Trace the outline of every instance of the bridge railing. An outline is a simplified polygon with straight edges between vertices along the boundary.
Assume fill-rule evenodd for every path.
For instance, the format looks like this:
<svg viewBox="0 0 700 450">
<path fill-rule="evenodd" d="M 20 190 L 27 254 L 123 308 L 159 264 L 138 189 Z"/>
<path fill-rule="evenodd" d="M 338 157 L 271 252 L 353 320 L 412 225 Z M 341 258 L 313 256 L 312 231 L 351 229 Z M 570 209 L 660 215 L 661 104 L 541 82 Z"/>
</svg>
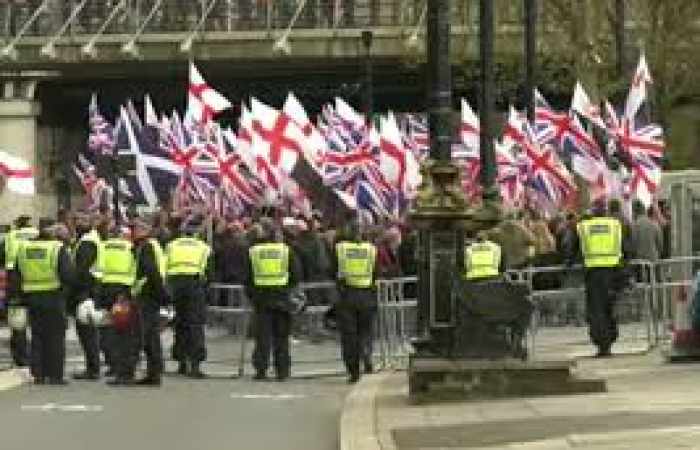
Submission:
<svg viewBox="0 0 700 450">
<path fill-rule="evenodd" d="M 390 27 L 425 28 L 426 0 L 16 0 L 0 2 L 0 33 L 4 39 L 12 38 L 25 28 L 22 36 L 51 36 L 61 28 L 75 10 L 80 10 L 66 31 L 66 35 L 88 35 L 100 32 L 107 34 L 130 34 L 145 24 L 145 33 L 232 32 L 283 29 L 293 22 L 293 29 L 333 29 Z M 478 3 L 470 0 L 456 0 L 451 2 L 453 25 L 478 25 Z M 498 21 L 508 24 L 521 22 L 521 3 L 510 0 L 495 0 L 501 4 L 498 8 Z M 109 23 L 103 31 L 102 26 L 109 17 Z"/>
</svg>

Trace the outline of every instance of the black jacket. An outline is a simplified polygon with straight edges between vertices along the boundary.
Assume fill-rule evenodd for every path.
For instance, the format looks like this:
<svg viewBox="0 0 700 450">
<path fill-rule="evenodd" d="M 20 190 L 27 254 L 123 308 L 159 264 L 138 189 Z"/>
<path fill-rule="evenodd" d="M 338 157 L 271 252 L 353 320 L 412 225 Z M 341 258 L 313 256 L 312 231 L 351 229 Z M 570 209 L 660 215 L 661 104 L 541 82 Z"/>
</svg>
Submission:
<svg viewBox="0 0 700 450">
<path fill-rule="evenodd" d="M 156 257 L 156 253 L 150 240 L 143 240 L 137 244 L 136 249 L 137 271 L 137 280 L 145 278 L 146 281 L 138 297 L 139 300 L 143 302 L 149 301 L 161 305 L 168 304 L 168 295 L 165 287 L 165 283 L 158 268 Z"/>
</svg>

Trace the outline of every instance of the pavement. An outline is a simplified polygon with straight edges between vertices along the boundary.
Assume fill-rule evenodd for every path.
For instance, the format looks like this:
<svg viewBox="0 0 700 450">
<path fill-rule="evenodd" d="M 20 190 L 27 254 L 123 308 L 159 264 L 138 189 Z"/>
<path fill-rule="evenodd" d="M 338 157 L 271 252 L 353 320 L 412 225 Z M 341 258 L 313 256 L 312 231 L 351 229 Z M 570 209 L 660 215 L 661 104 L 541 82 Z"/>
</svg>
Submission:
<svg viewBox="0 0 700 450">
<path fill-rule="evenodd" d="M 239 377 L 241 340 L 228 335 L 224 329 L 208 328 L 207 333 L 210 362 L 203 367 L 211 376 L 205 380 L 193 380 L 175 375 L 176 363 L 167 362 L 168 372 L 160 389 L 141 387 L 115 388 L 107 386 L 104 382 L 72 382 L 66 387 L 37 386 L 30 384 L 28 370 L 12 368 L 0 372 L 0 420 L 3 432 L 0 436 L 0 450 L 18 450 L 49 448 L 56 450 L 114 450 L 156 448 L 172 450 L 337 450 L 341 409 L 349 388 L 343 376 L 325 376 L 341 372 L 337 344 L 333 339 L 317 342 L 296 339 L 293 344 L 293 378 L 286 383 L 251 381 L 252 370 L 246 360 L 244 377 Z M 82 361 L 74 334 L 69 331 L 67 373 L 82 369 Z M 0 367 L 8 362 L 7 349 L 0 345 Z M 246 340 L 245 354 L 247 361 L 253 345 Z M 163 333 L 165 348 L 169 347 L 171 333 Z M 8 334 L 0 329 L 0 342 Z"/>
<path fill-rule="evenodd" d="M 600 377 L 607 380 L 609 392 L 597 394 L 516 398 L 481 401 L 440 403 L 417 405 L 409 403 L 406 372 L 387 372 L 363 378 L 347 397 L 341 420 L 341 450 L 395 450 L 526 449 L 623 449 L 654 450 L 678 448 L 700 449 L 700 391 L 697 387 L 699 366 L 692 364 L 667 364 L 658 351 L 648 353 L 617 355 L 609 359 L 580 358 L 577 362 L 577 374 L 583 377 Z"/>
</svg>

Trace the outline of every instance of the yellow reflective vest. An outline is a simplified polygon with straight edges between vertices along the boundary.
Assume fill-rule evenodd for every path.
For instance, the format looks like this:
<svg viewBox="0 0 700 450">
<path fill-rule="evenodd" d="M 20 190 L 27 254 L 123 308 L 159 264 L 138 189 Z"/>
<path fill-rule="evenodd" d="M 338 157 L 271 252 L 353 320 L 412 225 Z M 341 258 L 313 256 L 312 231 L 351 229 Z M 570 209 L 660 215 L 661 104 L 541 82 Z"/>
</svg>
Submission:
<svg viewBox="0 0 700 450">
<path fill-rule="evenodd" d="M 208 259 L 211 251 L 209 246 L 204 242 L 199 239 L 190 237 L 182 237 L 174 240 L 167 245 L 165 253 L 166 269 L 165 269 L 167 276 L 180 275 L 195 275 L 204 276 L 207 266 Z"/>
<path fill-rule="evenodd" d="M 622 257 L 622 226 L 619 220 L 611 217 L 594 217 L 596 218 L 587 219 L 579 223 L 577 227 L 581 248 L 584 260 L 584 266 L 587 268 L 596 268 L 615 267 L 620 264 Z"/>
<path fill-rule="evenodd" d="M 120 238 L 112 238 L 105 241 L 103 245 L 103 258 L 102 283 L 107 284 L 117 284 L 131 287 L 135 283 L 136 275 L 136 261 L 133 252 L 133 245 L 130 241 Z"/>
<path fill-rule="evenodd" d="M 338 261 L 339 278 L 343 280 L 347 286 L 355 288 L 370 288 L 373 284 L 373 277 L 375 269 L 376 259 L 376 247 L 372 244 L 368 242 L 357 243 L 351 242 L 341 242 L 336 245 L 336 250 Z"/>
<path fill-rule="evenodd" d="M 25 241 L 19 248 L 17 258 L 17 267 L 21 275 L 21 289 L 23 293 L 31 293 L 55 291 L 61 287 L 58 271 L 58 258 L 62 243 L 56 240 L 42 240 L 40 241 Z"/>
<path fill-rule="evenodd" d="M 475 280 L 494 277 L 498 276 L 501 260 L 501 247 L 497 244 L 491 241 L 485 240 L 485 241 L 473 243 L 465 248 L 464 256 L 465 276 L 466 280 Z"/>
<path fill-rule="evenodd" d="M 37 238 L 39 231 L 33 227 L 26 227 L 12 230 L 5 235 L 4 247 L 5 245 L 5 270 L 12 270 L 15 268 L 19 247 L 22 242 Z"/>
<path fill-rule="evenodd" d="M 252 247 L 249 252 L 253 274 L 253 282 L 256 287 L 284 287 L 288 285 L 289 281 L 289 247 L 283 243 L 269 243 L 265 244 L 258 244 Z"/>
</svg>

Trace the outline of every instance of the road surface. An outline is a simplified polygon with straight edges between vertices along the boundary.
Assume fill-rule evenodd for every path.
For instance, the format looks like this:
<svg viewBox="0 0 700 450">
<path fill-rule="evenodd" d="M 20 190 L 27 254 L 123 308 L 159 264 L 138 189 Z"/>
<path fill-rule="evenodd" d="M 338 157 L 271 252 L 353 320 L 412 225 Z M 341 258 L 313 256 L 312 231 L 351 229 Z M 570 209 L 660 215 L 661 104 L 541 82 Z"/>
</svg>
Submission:
<svg viewBox="0 0 700 450">
<path fill-rule="evenodd" d="M 114 388 L 99 382 L 73 382 L 67 387 L 36 386 L 28 384 L 4 389 L 0 384 L 0 420 L 3 432 L 0 438 L 2 450 L 20 450 L 49 448 L 53 450 L 119 450 L 152 448 L 174 450 L 336 450 L 338 446 L 338 424 L 343 401 L 349 389 L 343 376 L 293 379 L 285 383 L 251 381 L 249 370 L 243 378 L 233 379 L 226 373 L 236 373 L 235 367 L 212 363 L 205 368 L 216 376 L 206 380 L 192 380 L 169 373 L 160 389 L 142 387 Z M 335 343 L 331 341 L 313 346 L 297 342 L 297 355 L 304 353 L 333 354 Z M 216 358 L 237 348 L 224 337 L 210 342 L 210 351 Z M 75 344 L 71 342 L 69 371 L 77 369 L 80 362 L 75 353 Z M 306 363 L 298 366 L 308 372 L 317 365 Z M 169 363 L 168 368 L 173 371 L 176 365 Z M 330 362 L 320 369 L 327 370 Z"/>
</svg>

